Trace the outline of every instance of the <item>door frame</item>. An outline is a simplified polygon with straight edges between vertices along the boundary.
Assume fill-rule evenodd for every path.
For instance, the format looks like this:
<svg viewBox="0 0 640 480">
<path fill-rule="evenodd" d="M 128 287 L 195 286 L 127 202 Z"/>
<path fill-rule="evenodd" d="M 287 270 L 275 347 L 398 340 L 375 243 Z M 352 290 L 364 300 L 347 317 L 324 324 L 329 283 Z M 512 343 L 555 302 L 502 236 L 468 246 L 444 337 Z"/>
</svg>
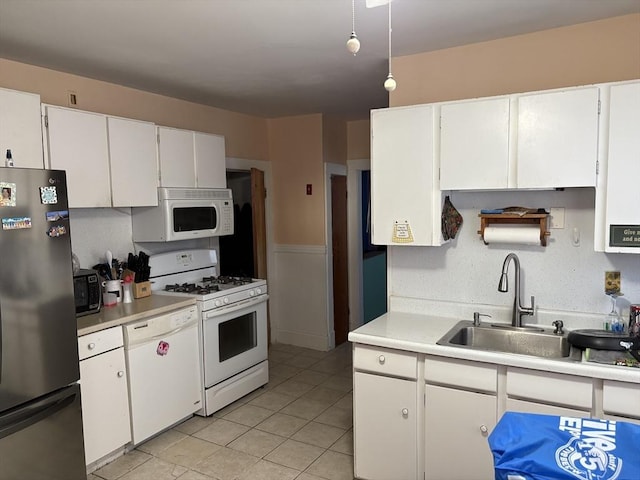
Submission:
<svg viewBox="0 0 640 480">
<path fill-rule="evenodd" d="M 325 226 L 325 235 L 326 255 L 325 260 L 326 282 L 327 302 L 326 307 L 327 327 L 327 345 L 329 349 L 335 348 L 335 340 L 334 321 L 333 306 L 334 302 L 333 295 L 333 267 L 332 260 L 333 256 L 332 237 L 331 186 L 331 175 L 338 175 L 347 176 L 347 167 L 343 165 L 331 163 L 324 163 Z M 351 328 L 351 315 L 349 315 L 349 325 Z M 348 220 L 347 231 L 349 236 L 349 222 Z"/>
<path fill-rule="evenodd" d="M 363 208 L 362 201 L 362 171 L 370 170 L 370 159 L 347 160 L 347 188 L 348 196 L 347 200 L 348 216 L 348 258 L 349 266 L 348 270 L 349 280 L 349 308 L 350 312 L 349 325 L 351 331 L 364 324 L 364 317 L 363 270 L 362 233 L 361 213 Z"/>
<path fill-rule="evenodd" d="M 269 289 L 269 284 L 273 285 L 272 281 L 275 279 L 275 257 L 273 245 L 273 231 L 272 208 L 272 170 L 270 162 L 262 160 L 255 160 L 232 157 L 226 157 L 226 170 L 247 171 L 249 174 L 252 167 L 264 171 L 264 183 L 267 194 L 265 200 L 265 218 L 266 240 L 267 274 L 267 284 Z M 271 302 L 268 303 L 269 312 L 271 315 L 272 307 Z M 274 317 L 270 315 L 272 322 Z M 271 325 L 272 330 L 273 335 L 273 325 Z M 274 341 L 273 337 L 270 341 Z"/>
</svg>

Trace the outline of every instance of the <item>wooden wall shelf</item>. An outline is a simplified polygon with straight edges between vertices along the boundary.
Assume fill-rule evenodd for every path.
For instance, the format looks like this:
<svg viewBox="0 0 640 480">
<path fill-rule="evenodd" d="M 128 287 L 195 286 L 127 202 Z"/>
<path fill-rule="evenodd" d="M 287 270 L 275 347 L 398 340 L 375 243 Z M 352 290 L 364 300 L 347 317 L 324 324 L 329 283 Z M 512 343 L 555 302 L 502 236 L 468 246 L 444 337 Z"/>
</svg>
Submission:
<svg viewBox="0 0 640 480">
<path fill-rule="evenodd" d="M 481 220 L 480 229 L 477 233 L 480 234 L 484 242 L 484 231 L 486 227 L 492 224 L 523 225 L 539 225 L 540 231 L 540 243 L 543 247 L 547 245 L 547 237 L 551 235 L 547 228 L 547 219 L 549 214 L 545 213 L 527 214 L 522 215 L 515 213 L 502 213 L 500 214 L 478 214 Z"/>
</svg>

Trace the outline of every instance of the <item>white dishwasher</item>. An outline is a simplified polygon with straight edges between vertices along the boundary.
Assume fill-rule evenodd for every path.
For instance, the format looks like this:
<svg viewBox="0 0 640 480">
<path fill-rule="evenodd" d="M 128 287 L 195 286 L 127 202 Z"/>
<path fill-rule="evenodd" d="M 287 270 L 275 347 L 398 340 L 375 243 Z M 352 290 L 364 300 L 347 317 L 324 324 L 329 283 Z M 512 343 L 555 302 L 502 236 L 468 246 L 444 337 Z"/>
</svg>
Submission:
<svg viewBox="0 0 640 480">
<path fill-rule="evenodd" d="M 179 421 L 188 417 L 201 408 L 202 395 L 201 388 L 201 372 L 198 343 L 198 322 L 197 307 L 190 307 L 133 323 L 124 326 L 124 345 L 128 376 L 131 418 L 132 442 L 136 445 Z"/>
</svg>

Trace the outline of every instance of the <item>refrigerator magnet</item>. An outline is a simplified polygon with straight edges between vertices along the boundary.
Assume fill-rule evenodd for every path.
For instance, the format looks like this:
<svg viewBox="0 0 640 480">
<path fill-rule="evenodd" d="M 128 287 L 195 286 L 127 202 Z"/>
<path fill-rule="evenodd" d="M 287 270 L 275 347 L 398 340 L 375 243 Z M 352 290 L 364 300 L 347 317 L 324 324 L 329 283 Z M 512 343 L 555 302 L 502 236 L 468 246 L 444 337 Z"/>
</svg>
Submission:
<svg viewBox="0 0 640 480">
<path fill-rule="evenodd" d="M 57 225 L 49 228 L 46 233 L 48 237 L 57 237 L 62 236 L 67 234 L 67 228 L 63 225 Z"/>
<path fill-rule="evenodd" d="M 57 204 L 58 201 L 57 196 L 57 186 L 48 186 L 46 187 L 40 187 L 40 196 L 42 204 Z"/>
<path fill-rule="evenodd" d="M 16 183 L 0 182 L 1 195 L 0 196 L 0 207 L 16 207 Z"/>
<path fill-rule="evenodd" d="M 63 210 L 61 211 L 54 211 L 46 212 L 46 221 L 49 222 L 56 222 L 62 220 L 66 220 L 69 218 L 69 214 L 68 210 Z"/>
<path fill-rule="evenodd" d="M 31 218 L 29 217 L 14 217 L 10 218 L 2 218 L 2 230 L 9 230 L 28 229 L 32 227 Z"/>
</svg>

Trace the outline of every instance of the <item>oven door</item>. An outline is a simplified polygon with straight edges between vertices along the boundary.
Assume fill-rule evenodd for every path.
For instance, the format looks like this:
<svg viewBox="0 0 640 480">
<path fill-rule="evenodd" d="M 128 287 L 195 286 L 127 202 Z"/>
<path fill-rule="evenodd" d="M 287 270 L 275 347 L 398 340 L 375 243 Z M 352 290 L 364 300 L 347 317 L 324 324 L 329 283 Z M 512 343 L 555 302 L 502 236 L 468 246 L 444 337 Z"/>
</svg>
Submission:
<svg viewBox="0 0 640 480">
<path fill-rule="evenodd" d="M 266 308 L 268 295 L 263 295 L 257 298 L 248 299 L 222 308 L 203 312 L 203 349 L 205 388 L 208 388 L 241 372 L 267 359 L 267 317 Z"/>
</svg>

